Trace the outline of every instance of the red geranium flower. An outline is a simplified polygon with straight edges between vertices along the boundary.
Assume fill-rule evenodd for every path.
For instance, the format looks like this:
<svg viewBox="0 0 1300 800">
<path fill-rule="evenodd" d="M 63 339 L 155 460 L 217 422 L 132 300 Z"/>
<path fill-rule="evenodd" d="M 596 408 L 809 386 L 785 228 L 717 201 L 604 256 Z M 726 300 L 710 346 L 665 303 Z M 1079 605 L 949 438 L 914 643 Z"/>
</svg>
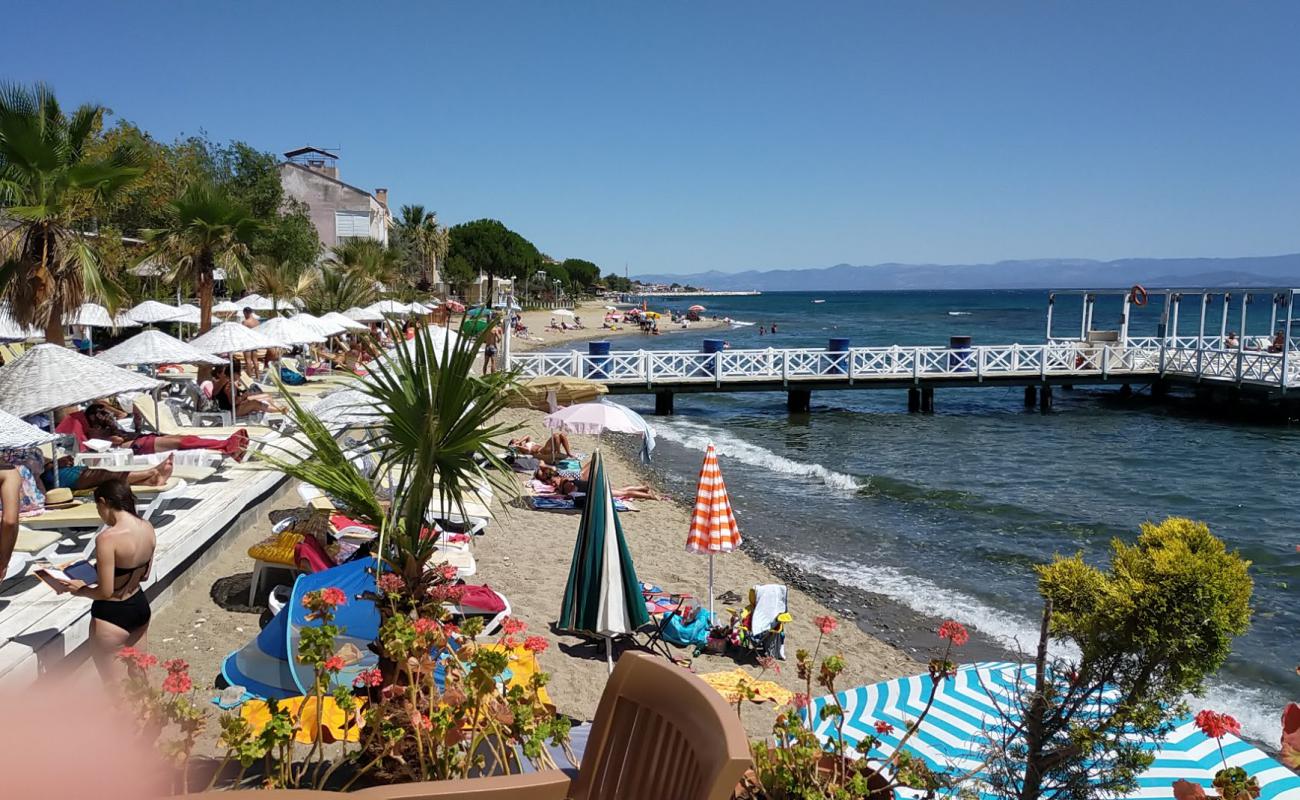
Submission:
<svg viewBox="0 0 1300 800">
<path fill-rule="evenodd" d="M 527 650 L 535 654 L 539 654 L 545 651 L 549 646 L 548 640 L 541 636 L 528 636 L 523 643 L 523 647 Z"/>
<path fill-rule="evenodd" d="M 185 672 L 172 672 L 162 681 L 162 689 L 166 692 L 172 694 L 181 694 L 190 691 L 193 685 L 192 680 Z"/>
<path fill-rule="evenodd" d="M 949 640 L 954 646 L 961 646 L 968 642 L 969 638 L 968 632 L 963 625 L 953 620 L 943 622 L 938 631 L 938 637 Z"/>
<path fill-rule="evenodd" d="M 875 730 L 878 735 L 888 735 L 893 733 L 895 729 L 893 725 L 887 722 L 881 721 L 877 721 L 874 725 Z"/>
<path fill-rule="evenodd" d="M 440 576 L 445 580 L 450 581 L 455 580 L 459 574 L 458 568 L 449 564 L 443 564 L 438 567 Z"/>
<path fill-rule="evenodd" d="M 329 672 L 339 672 L 344 668 L 345 664 L 344 659 L 337 654 L 326 659 L 323 663 L 323 668 Z"/>
<path fill-rule="evenodd" d="M 412 727 L 425 730 L 431 730 L 432 726 L 432 721 L 419 710 L 412 711 L 410 720 Z"/>
<path fill-rule="evenodd" d="M 810 699 L 808 695 L 804 693 L 796 693 L 793 698 L 793 704 L 796 709 L 806 709 L 810 703 Z"/>
<path fill-rule="evenodd" d="M 189 668 L 188 663 L 181 658 L 176 658 L 163 662 L 163 667 L 170 673 L 179 673 L 186 672 Z"/>
<path fill-rule="evenodd" d="M 526 623 L 518 618 L 512 617 L 508 617 L 502 621 L 501 626 L 502 631 L 508 635 L 518 634 L 524 631 L 526 627 Z"/>
<path fill-rule="evenodd" d="M 439 630 L 439 623 L 435 620 L 425 617 L 421 617 L 414 622 L 413 626 L 417 634 L 423 635 L 427 635 Z"/>
<path fill-rule="evenodd" d="M 823 635 L 827 635 L 833 632 L 838 626 L 838 621 L 833 617 L 829 615 L 815 617 L 813 621 L 818 629 Z"/>
<path fill-rule="evenodd" d="M 1236 719 L 1229 715 L 1206 709 L 1197 714 L 1194 721 L 1197 727 L 1207 736 L 1217 739 L 1229 733 L 1236 735 L 1241 732 L 1240 724 Z"/>
<path fill-rule="evenodd" d="M 357 687 L 378 687 L 382 685 L 383 681 L 382 673 L 376 668 L 372 668 L 363 671 L 357 675 L 352 684 Z"/>
<path fill-rule="evenodd" d="M 405 588 L 405 583 L 403 578 L 399 575 L 395 573 L 384 573 L 378 578 L 377 583 L 379 589 L 385 593 L 396 593 Z"/>
<path fill-rule="evenodd" d="M 346 602 L 346 594 L 342 589 L 335 587 L 329 587 L 321 590 L 320 594 L 321 600 L 327 605 L 333 607 L 344 605 Z"/>
</svg>

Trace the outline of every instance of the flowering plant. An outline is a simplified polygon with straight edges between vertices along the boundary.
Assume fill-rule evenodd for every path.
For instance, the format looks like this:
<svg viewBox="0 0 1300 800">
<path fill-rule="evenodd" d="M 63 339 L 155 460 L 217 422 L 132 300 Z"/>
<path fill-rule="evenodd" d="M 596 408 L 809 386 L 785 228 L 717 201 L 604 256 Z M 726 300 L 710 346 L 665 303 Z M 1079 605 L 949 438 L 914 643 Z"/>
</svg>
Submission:
<svg viewBox="0 0 1300 800">
<path fill-rule="evenodd" d="M 779 714 L 773 726 L 776 748 L 759 739 L 750 744 L 755 766 L 752 779 L 745 784 L 742 797 L 769 800 L 801 800 L 805 798 L 832 798 L 836 800 L 858 800 L 862 798 L 891 798 L 896 787 L 907 787 L 931 793 L 949 787 L 950 781 L 929 769 L 923 760 L 913 757 L 904 747 L 930 711 L 930 702 L 916 719 L 908 721 L 906 730 L 892 742 L 894 753 L 884 760 L 870 758 L 869 753 L 879 745 L 884 737 L 895 737 L 896 727 L 885 719 L 873 722 L 874 733 L 852 745 L 844 737 L 845 712 L 835 701 L 837 680 L 847 665 L 839 653 L 817 661 L 824 639 L 838 628 L 838 620 L 828 615 L 813 619 L 819 634 L 812 653 L 801 649 L 795 654 L 799 677 L 804 680 L 805 690 L 795 694 L 790 708 Z M 956 668 L 949 659 L 952 648 L 964 645 L 970 637 L 965 628 L 955 621 L 947 621 L 939 628 L 938 635 L 946 643 L 940 657 L 931 662 L 930 677 L 935 686 L 953 675 Z M 813 732 L 813 681 L 829 695 L 815 710 L 817 721 L 833 720 L 835 733 L 824 742 Z"/>
<path fill-rule="evenodd" d="M 182 659 L 172 659 L 162 663 L 164 674 L 156 687 L 154 683 L 155 669 L 159 662 L 155 655 L 127 646 L 118 651 L 116 659 L 125 666 L 126 672 L 123 687 L 128 702 L 127 707 L 134 713 L 138 731 L 147 738 L 158 743 L 161 752 L 180 767 L 182 784 L 187 781 L 189 766 L 195 744 L 206 723 L 204 711 L 192 699 L 193 682 L 189 674 L 189 665 Z"/>
<path fill-rule="evenodd" d="M 1205 709 L 1195 714 L 1194 723 L 1206 736 L 1214 739 L 1219 750 L 1223 767 L 1216 772 L 1213 784 L 1222 800 L 1252 800 L 1260 795 L 1260 790 L 1257 779 L 1248 775 L 1242 767 L 1229 767 L 1222 745 L 1222 736 L 1229 734 L 1238 735 L 1241 731 L 1240 724 L 1233 716 Z"/>
</svg>

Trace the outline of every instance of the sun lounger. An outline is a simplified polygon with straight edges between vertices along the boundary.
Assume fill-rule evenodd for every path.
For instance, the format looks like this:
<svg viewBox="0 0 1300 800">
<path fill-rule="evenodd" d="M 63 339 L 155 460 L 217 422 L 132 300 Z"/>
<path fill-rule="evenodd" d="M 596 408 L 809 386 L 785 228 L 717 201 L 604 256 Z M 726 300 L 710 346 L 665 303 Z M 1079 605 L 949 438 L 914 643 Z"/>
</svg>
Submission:
<svg viewBox="0 0 1300 800">
<path fill-rule="evenodd" d="M 571 511 L 578 510 L 573 499 L 557 496 L 538 496 L 532 498 L 531 505 L 534 510 L 545 511 Z M 631 512 L 637 510 L 629 501 L 615 497 L 613 501 L 616 512 Z"/>
<path fill-rule="evenodd" d="M 256 445 L 279 437 L 278 433 L 265 426 L 242 425 L 227 427 L 184 426 L 180 425 L 169 405 L 161 402 L 155 406 L 152 400 L 146 400 L 142 397 L 137 397 L 133 402 L 133 407 L 153 430 L 163 435 L 194 435 L 212 437 L 230 436 L 239 430 L 246 430 L 250 438 L 250 450 Z"/>
</svg>

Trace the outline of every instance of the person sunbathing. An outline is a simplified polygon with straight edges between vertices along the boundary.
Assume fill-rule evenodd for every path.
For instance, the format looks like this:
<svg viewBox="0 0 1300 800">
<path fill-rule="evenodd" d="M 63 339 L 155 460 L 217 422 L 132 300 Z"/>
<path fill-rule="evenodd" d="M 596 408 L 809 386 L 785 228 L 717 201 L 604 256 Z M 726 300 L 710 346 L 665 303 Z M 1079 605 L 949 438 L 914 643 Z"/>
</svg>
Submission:
<svg viewBox="0 0 1300 800">
<path fill-rule="evenodd" d="M 573 454 L 567 436 L 564 432 L 555 432 L 543 443 L 538 443 L 532 440 L 531 435 L 509 441 L 509 446 L 521 454 L 538 457 L 541 462 L 557 462 L 564 458 L 572 458 Z"/>
<path fill-rule="evenodd" d="M 74 464 L 72 458 L 66 456 L 59 459 L 57 463 L 45 460 L 44 470 L 38 477 L 38 487 L 43 492 L 56 486 L 78 490 L 93 489 L 112 480 L 123 480 L 130 485 L 163 486 L 169 481 L 174 468 L 174 456 L 168 456 L 165 460 L 150 468 L 125 472 L 94 468 Z"/>
<path fill-rule="evenodd" d="M 235 391 L 235 417 L 256 413 L 283 413 L 284 408 L 273 401 L 269 394 L 248 392 L 237 385 L 242 370 L 240 364 L 236 362 L 234 371 Z M 212 397 L 218 408 L 224 411 L 232 411 L 231 384 L 231 375 L 227 366 L 216 368 L 212 390 Z"/>
<path fill-rule="evenodd" d="M 116 446 L 128 446 L 136 455 L 148 455 L 166 451 L 205 449 L 221 452 L 241 462 L 248 450 L 249 438 L 247 431 L 242 429 L 225 438 L 208 438 L 196 436 L 180 436 L 143 433 L 145 422 L 137 409 L 134 416 L 135 432 L 123 430 L 117 424 L 117 418 L 112 409 L 99 401 L 86 406 L 85 411 L 70 413 L 56 428 L 54 432 L 73 436 L 77 441 L 79 451 L 86 452 L 85 440 L 90 438 L 107 440 Z"/>
<path fill-rule="evenodd" d="M 670 499 L 665 495 L 660 495 L 647 485 L 632 485 L 610 489 L 611 493 L 615 498 L 628 499 L 659 500 Z M 589 481 L 583 478 L 573 479 L 560 476 L 551 484 L 557 494 L 572 497 L 578 494 L 587 494 L 589 490 Z"/>
</svg>

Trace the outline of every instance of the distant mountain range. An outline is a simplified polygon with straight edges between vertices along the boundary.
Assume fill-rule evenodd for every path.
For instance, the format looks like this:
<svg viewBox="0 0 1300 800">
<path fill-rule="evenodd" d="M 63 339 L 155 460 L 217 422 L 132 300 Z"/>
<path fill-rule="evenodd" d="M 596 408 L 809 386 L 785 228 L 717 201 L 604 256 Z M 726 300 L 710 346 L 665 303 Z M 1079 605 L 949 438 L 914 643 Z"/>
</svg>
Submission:
<svg viewBox="0 0 1300 800">
<path fill-rule="evenodd" d="M 856 266 L 844 264 L 823 268 L 786 269 L 729 273 L 714 271 L 684 275 L 650 274 L 633 276 L 645 283 L 683 284 L 715 290 L 807 291 L 988 289 L 1125 287 L 1137 283 L 1150 287 L 1300 286 L 1300 253 L 1262 257 L 1157 259 L 1142 258 L 1101 261 L 1082 259 L 1051 259 L 1006 261 L 990 264 L 949 265 L 892 263 Z"/>
</svg>

